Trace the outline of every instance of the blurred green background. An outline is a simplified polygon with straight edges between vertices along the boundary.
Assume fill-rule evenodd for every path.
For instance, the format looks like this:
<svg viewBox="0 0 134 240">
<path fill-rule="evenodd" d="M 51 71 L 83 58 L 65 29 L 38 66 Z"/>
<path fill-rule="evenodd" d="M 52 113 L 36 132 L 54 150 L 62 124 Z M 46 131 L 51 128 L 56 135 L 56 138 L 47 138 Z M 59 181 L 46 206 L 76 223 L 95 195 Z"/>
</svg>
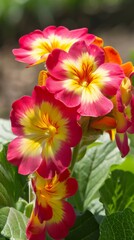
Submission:
<svg viewBox="0 0 134 240">
<path fill-rule="evenodd" d="M 37 29 L 43 30 L 46 27 L 50 25 L 55 25 L 57 26 L 62 25 L 72 29 L 84 27 L 88 28 L 89 32 L 104 38 L 105 45 L 111 45 L 119 51 L 124 61 L 133 60 L 134 42 L 134 0 L 0 0 L 0 118 L 9 118 L 9 114 L 12 102 L 18 98 L 25 94 L 30 94 L 35 84 L 36 84 L 39 70 L 43 68 L 43 65 L 26 69 L 24 64 L 16 62 L 12 53 L 12 49 L 18 47 L 18 39 L 23 35 Z"/>
</svg>

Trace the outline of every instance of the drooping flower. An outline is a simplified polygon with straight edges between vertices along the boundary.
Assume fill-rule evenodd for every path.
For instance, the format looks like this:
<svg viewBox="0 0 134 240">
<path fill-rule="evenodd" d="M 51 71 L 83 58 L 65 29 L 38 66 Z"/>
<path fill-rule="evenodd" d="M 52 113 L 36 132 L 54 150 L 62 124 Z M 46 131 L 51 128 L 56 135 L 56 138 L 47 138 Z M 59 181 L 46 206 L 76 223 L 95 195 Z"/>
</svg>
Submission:
<svg viewBox="0 0 134 240">
<path fill-rule="evenodd" d="M 96 117 L 105 115 L 111 111 L 114 106 L 109 98 L 116 94 L 121 82 L 124 77 L 124 73 L 119 65 L 114 63 L 104 63 L 105 57 L 104 51 L 100 48 L 94 44 L 86 45 L 85 41 L 81 41 L 73 44 L 68 53 L 62 50 L 56 49 L 50 54 L 46 62 L 46 65 L 50 75 L 46 82 L 46 88 L 55 95 L 56 98 L 63 102 L 66 106 L 70 107 L 74 107 L 78 106 L 78 113 L 83 116 L 91 116 Z"/>
<path fill-rule="evenodd" d="M 81 128 L 77 122 L 77 114 L 76 109 L 70 109 L 54 98 L 54 96 L 50 93 L 49 93 L 45 87 L 36 86 L 31 97 L 29 96 L 25 96 L 18 100 L 14 102 L 12 106 L 11 119 L 12 129 L 13 133 L 18 136 L 9 144 L 7 156 L 8 161 L 13 164 L 18 166 L 18 172 L 25 175 L 32 173 L 37 170 L 42 175 L 45 177 L 50 177 L 57 172 L 57 173 L 61 171 L 65 168 L 69 166 L 71 158 L 71 147 L 75 146 L 80 141 L 82 133 Z"/>
<path fill-rule="evenodd" d="M 19 39 L 19 42 L 20 48 L 16 49 L 13 49 L 13 53 L 15 56 L 17 61 L 23 62 L 32 65 L 38 64 L 42 62 L 45 62 L 48 56 L 52 51 L 52 50 L 56 48 L 63 49 L 64 51 L 68 51 L 72 45 L 74 43 L 78 41 L 78 40 L 82 40 L 86 41 L 90 43 L 94 41 L 95 37 L 93 34 L 88 34 L 88 30 L 87 28 L 83 28 L 74 30 L 70 30 L 62 26 L 57 27 L 53 26 L 49 26 L 42 31 L 40 30 L 36 30 L 30 33 L 23 36 Z"/>
<path fill-rule="evenodd" d="M 122 67 L 124 70 L 126 76 L 125 77 L 123 81 L 117 94 L 114 113 L 117 124 L 116 129 L 116 139 L 117 145 L 120 150 L 122 154 L 122 157 L 125 157 L 128 153 L 130 149 L 129 147 L 128 140 L 128 133 L 134 133 L 133 129 L 134 123 L 134 100 L 133 87 L 131 78 L 134 73 L 134 69 L 132 63 L 129 62 L 124 64 L 123 63 Z"/>
<path fill-rule="evenodd" d="M 128 133 L 134 133 L 134 96 L 133 91 L 134 89 L 132 83 L 132 77 L 134 74 L 134 68 L 132 63 L 128 62 L 123 64 L 120 55 L 117 50 L 110 46 L 105 46 L 107 47 L 103 47 L 103 49 L 105 53 L 105 62 L 111 62 L 119 64 L 123 70 L 124 74 L 124 77 L 119 87 L 115 96 L 111 99 L 113 103 L 113 108 L 111 112 L 107 115 L 106 116 L 90 120 L 90 128 L 96 129 L 102 132 L 105 131 L 109 133 L 110 135 L 111 140 L 116 140 L 117 145 L 121 153 L 122 157 L 125 157 L 128 153 L 130 149 L 129 150 L 128 137 Z"/>
<path fill-rule="evenodd" d="M 70 228 L 74 225 L 75 219 L 75 213 L 73 208 L 65 199 L 75 194 L 77 190 L 78 186 L 77 181 L 73 178 L 68 177 L 70 174 L 67 168 L 65 171 L 58 175 L 57 174 L 51 179 L 46 179 L 42 177 L 36 173 L 34 178 L 32 180 L 33 189 L 35 193 L 36 198 L 35 202 L 35 206 L 29 222 L 26 230 L 27 238 L 30 240 L 44 240 L 46 232 L 54 239 L 62 239 L 67 236 Z"/>
<path fill-rule="evenodd" d="M 128 153 L 130 149 L 129 147 L 128 140 L 128 133 L 134 133 L 134 100 L 133 87 L 131 78 L 134 73 L 134 68 L 131 62 L 127 62 L 127 63 L 121 65 L 122 68 L 125 74 L 125 78 L 122 81 L 116 95 L 111 99 L 113 103 L 114 106 L 111 112 L 107 115 L 103 117 L 90 120 L 90 128 L 96 129 L 101 131 L 105 131 L 109 133 L 112 140 L 116 140 L 117 145 L 121 153 L 122 157 L 125 157 Z M 108 58 L 110 59 L 109 55 Z"/>
</svg>

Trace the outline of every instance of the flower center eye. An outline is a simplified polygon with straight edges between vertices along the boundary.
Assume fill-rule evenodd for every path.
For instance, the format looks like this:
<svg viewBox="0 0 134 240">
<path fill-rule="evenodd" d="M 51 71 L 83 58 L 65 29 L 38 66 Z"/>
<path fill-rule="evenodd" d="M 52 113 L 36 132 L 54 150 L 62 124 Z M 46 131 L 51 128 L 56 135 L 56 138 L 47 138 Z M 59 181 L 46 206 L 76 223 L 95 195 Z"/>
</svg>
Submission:
<svg viewBox="0 0 134 240">
<path fill-rule="evenodd" d="M 56 127 L 55 127 L 51 125 L 49 127 L 45 129 L 44 134 L 45 139 L 46 138 L 50 138 L 54 136 L 55 135 L 57 130 Z"/>
<path fill-rule="evenodd" d="M 51 184 L 47 184 L 45 187 L 46 190 L 50 190 L 51 189 L 53 185 Z"/>
<path fill-rule="evenodd" d="M 83 82 L 82 80 L 81 86 L 83 87 L 87 87 L 88 85 L 88 83 L 85 79 Z"/>
</svg>

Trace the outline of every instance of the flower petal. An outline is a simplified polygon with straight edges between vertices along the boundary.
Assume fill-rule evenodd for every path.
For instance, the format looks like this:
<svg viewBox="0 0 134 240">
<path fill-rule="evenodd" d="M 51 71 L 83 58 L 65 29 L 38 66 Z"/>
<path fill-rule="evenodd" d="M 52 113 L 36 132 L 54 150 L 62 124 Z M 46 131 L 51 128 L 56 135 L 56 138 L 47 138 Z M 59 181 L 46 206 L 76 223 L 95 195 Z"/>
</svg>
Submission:
<svg viewBox="0 0 134 240">
<path fill-rule="evenodd" d="M 37 170 L 40 175 L 45 178 L 50 178 L 54 176 L 56 171 L 57 174 L 63 171 L 69 166 L 71 159 L 71 150 L 69 146 L 65 143 L 62 143 L 61 146 L 60 150 L 54 155 L 54 159 L 44 159 L 42 162 L 42 163 L 38 169 L 39 170 Z"/>
<path fill-rule="evenodd" d="M 12 130 L 14 134 L 18 135 L 22 135 L 24 132 L 22 124 L 21 126 L 21 121 L 22 117 L 24 117 L 27 111 L 29 111 L 33 108 L 33 104 L 32 100 L 29 96 L 25 96 L 16 101 L 12 104 L 12 110 L 10 116 L 12 124 Z"/>
<path fill-rule="evenodd" d="M 121 68 L 118 64 L 112 63 L 103 63 L 94 73 L 94 77 L 99 76 L 96 83 L 97 84 L 99 85 L 100 82 L 100 87 L 103 94 L 110 96 L 112 96 L 116 94 L 117 90 L 118 90 L 121 83 L 125 76 Z M 101 83 L 102 81 L 102 85 Z"/>
<path fill-rule="evenodd" d="M 81 104 L 78 110 L 78 113 L 83 116 L 90 116 L 95 117 L 102 116 L 108 113 L 112 110 L 113 106 L 112 102 L 107 98 L 103 95 L 101 93 L 98 88 L 95 85 L 91 84 L 89 92 L 88 90 L 83 91 L 82 95 Z"/>
<path fill-rule="evenodd" d="M 35 212 L 38 217 L 38 218 L 41 224 L 42 223 L 44 222 L 42 221 L 47 221 L 52 218 L 53 214 L 51 206 L 47 203 L 45 197 L 43 202 L 43 199 L 42 199 L 43 205 L 43 207 L 40 203 L 39 205 L 37 200 L 35 206 Z M 42 198 L 44 197 L 40 196 L 38 197 L 41 198 Z M 39 200 L 40 202 L 40 199 Z"/>
<path fill-rule="evenodd" d="M 71 228 L 74 225 L 75 219 L 76 218 L 75 213 L 72 207 L 69 203 L 64 201 L 63 204 L 63 211 L 64 213 L 61 219 L 56 222 L 56 214 L 54 219 L 53 217 L 52 220 L 48 221 L 46 225 L 46 228 L 50 236 L 55 239 L 60 239 L 65 238 L 68 234 L 70 226 Z M 57 213 L 58 215 L 58 212 Z"/>
<path fill-rule="evenodd" d="M 33 211 L 32 214 L 27 226 L 26 231 L 27 239 L 30 240 L 43 240 L 47 239 L 45 237 L 46 228 L 45 230 L 45 222 L 42 224 L 40 223 L 38 218 Z"/>
<path fill-rule="evenodd" d="M 49 26 L 42 31 L 40 30 L 36 30 L 25 35 L 20 38 L 19 41 L 20 48 L 18 49 L 13 49 L 13 53 L 18 61 L 22 62 L 27 63 L 30 65 L 34 65 L 46 61 L 46 60 L 48 56 L 52 51 L 52 50 L 57 48 L 62 49 L 66 51 L 68 51 L 71 46 L 73 43 L 78 41 L 79 39 L 84 40 L 89 43 L 91 43 L 95 38 L 96 37 L 92 34 L 88 34 L 88 30 L 87 28 L 83 28 L 74 30 L 70 30 L 62 26 L 57 27 L 55 26 Z"/>
<path fill-rule="evenodd" d="M 105 131 L 103 130 L 108 130 L 116 128 L 116 122 L 114 118 L 113 117 L 105 116 L 103 118 L 93 119 L 93 120 L 90 125 L 92 129 L 93 128 L 98 129 Z"/>
<path fill-rule="evenodd" d="M 67 186 L 66 192 L 67 190 L 66 197 L 67 198 L 74 195 L 77 191 L 78 189 L 78 184 L 75 178 L 68 178 L 66 182 L 66 188 Z"/>
<path fill-rule="evenodd" d="M 111 62 L 119 64 L 119 65 L 122 64 L 122 60 L 118 52 L 117 51 L 117 50 L 110 46 L 107 46 L 103 48 L 105 53 L 105 62 Z"/>
<path fill-rule="evenodd" d="M 131 62 L 127 62 L 121 65 L 121 66 L 126 76 L 129 77 L 130 75 L 133 71 L 133 64 Z"/>
<path fill-rule="evenodd" d="M 117 133 L 116 136 L 116 142 L 119 149 L 122 155 L 122 157 L 124 157 L 128 154 L 129 150 L 128 142 L 128 138 L 126 133 Z"/>
</svg>

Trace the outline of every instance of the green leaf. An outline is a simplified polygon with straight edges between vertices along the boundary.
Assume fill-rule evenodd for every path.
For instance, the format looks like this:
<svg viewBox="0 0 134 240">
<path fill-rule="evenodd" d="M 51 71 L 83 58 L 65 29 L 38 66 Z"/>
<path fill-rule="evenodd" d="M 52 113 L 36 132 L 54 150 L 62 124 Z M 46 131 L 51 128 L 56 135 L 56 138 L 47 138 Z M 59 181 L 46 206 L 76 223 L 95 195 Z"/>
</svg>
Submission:
<svg viewBox="0 0 134 240">
<path fill-rule="evenodd" d="M 86 211 L 84 214 L 77 216 L 76 222 L 74 226 L 70 231 L 69 235 L 64 239 L 68 240 L 76 239 L 79 240 L 98 240 L 99 234 L 99 226 L 94 217 L 89 211 Z"/>
<path fill-rule="evenodd" d="M 28 204 L 28 202 L 24 200 L 24 199 L 20 197 L 16 203 L 16 209 L 21 212 L 24 213 L 25 209 Z"/>
<path fill-rule="evenodd" d="M 129 146 L 130 144 L 130 149 L 129 154 L 133 155 L 134 157 L 134 134 L 128 134 L 128 137 L 130 142 Z"/>
<path fill-rule="evenodd" d="M 99 240 L 133 240 L 134 238 L 134 213 L 129 209 L 125 209 L 124 211 L 120 212 L 113 213 L 112 215 L 108 216 L 105 218 L 100 226 L 100 236 Z"/>
<path fill-rule="evenodd" d="M 94 216 L 98 223 L 100 224 L 101 221 L 102 223 L 102 221 L 105 216 L 105 210 L 103 205 L 99 200 L 99 198 L 97 198 L 93 200 L 92 201 L 89 207 L 89 211 L 91 211 L 91 212 Z"/>
<path fill-rule="evenodd" d="M 121 164 L 117 165 L 114 165 L 111 167 L 111 171 L 118 169 L 119 170 L 128 171 L 134 173 L 134 155 L 132 155 L 130 154 L 126 156 L 125 161 L 124 160 Z"/>
<path fill-rule="evenodd" d="M 127 172 L 119 170 L 116 170 L 111 173 L 111 177 L 106 180 L 105 183 L 100 190 L 101 200 L 104 205 L 105 209 L 107 214 L 111 214 L 115 212 L 124 210 L 124 209 L 129 207 L 130 208 L 134 211 L 134 174 L 130 172 Z"/>
<path fill-rule="evenodd" d="M 106 143 L 100 144 L 91 148 L 90 147 L 82 160 L 75 164 L 73 176 L 78 180 L 79 188 L 79 193 L 80 198 L 79 201 L 84 204 L 83 205 L 83 209 L 85 210 L 89 208 L 88 207 L 90 203 L 99 189 L 102 185 L 107 177 L 109 172 L 109 170 L 112 164 L 116 164 L 122 161 L 120 155 L 120 154 L 114 142 L 106 142 Z"/>
<path fill-rule="evenodd" d="M 25 232 L 26 228 L 26 227 L 28 220 L 25 215 L 13 208 L 5 207 L 0 209 L 0 225 L 1 233 L 3 236 L 13 240 L 13 239 L 18 240 L 27 240 Z"/>
<path fill-rule="evenodd" d="M 28 203 L 25 207 L 25 211 L 24 212 L 27 217 L 30 218 L 34 205 L 34 202 L 32 202 Z"/>
<path fill-rule="evenodd" d="M 27 179 L 28 178 L 17 173 L 17 168 L 12 165 L 8 162 L 6 157 L 7 153 L 7 145 L 3 145 L 3 148 L 1 152 L 0 153 L 0 208 L 6 206 L 15 207 L 15 204 L 19 197 L 21 197 L 27 200 L 28 188 Z"/>
<path fill-rule="evenodd" d="M 4 144 L 11 141 L 15 136 L 13 134 L 11 130 L 11 125 L 10 120 L 2 119 L 0 119 L 0 143 L 3 143 Z"/>
</svg>

